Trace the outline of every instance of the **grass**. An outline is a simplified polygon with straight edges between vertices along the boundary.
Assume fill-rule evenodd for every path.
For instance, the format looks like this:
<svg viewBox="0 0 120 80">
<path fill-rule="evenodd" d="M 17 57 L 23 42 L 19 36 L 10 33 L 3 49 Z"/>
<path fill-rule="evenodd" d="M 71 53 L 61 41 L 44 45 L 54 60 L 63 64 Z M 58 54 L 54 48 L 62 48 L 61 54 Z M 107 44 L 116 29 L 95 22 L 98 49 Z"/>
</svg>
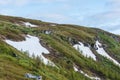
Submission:
<svg viewBox="0 0 120 80">
<path fill-rule="evenodd" d="M 114 57 L 118 60 L 120 60 L 120 52 L 119 54 L 120 46 L 118 42 L 117 42 L 109 35 L 105 33 L 99 33 L 94 29 L 87 28 L 74 25 L 64 25 L 50 26 L 49 23 L 44 22 L 36 20 L 27 19 L 15 17 L 4 16 L 0 16 L 0 42 L 0 80 L 27 80 L 24 76 L 25 73 L 31 73 L 37 75 L 41 75 L 43 76 L 43 80 L 88 80 L 90 79 L 81 74 L 73 70 L 73 64 L 76 64 L 80 69 L 84 71 L 90 75 L 94 74 L 106 80 L 120 80 L 120 68 L 104 57 L 99 55 L 100 54 L 95 53 L 98 58 L 99 56 L 99 61 L 96 62 L 90 58 L 87 58 L 82 55 L 76 50 L 74 49 L 70 43 L 67 38 L 69 37 L 78 41 L 86 42 L 92 44 L 90 43 L 95 43 L 94 38 L 97 36 L 99 36 L 102 42 L 108 46 L 107 50 L 111 52 L 110 54 L 116 55 Z M 48 57 L 56 64 L 58 68 L 53 67 L 45 65 L 41 61 L 36 58 L 31 58 L 27 56 L 24 52 L 21 52 L 17 50 L 11 46 L 5 43 L 4 40 L 5 38 L 17 41 L 25 40 L 23 35 L 25 35 L 28 34 L 36 36 L 43 40 L 46 45 L 50 47 L 57 52 L 61 56 L 56 57 L 52 56 Z M 31 23 L 39 25 L 39 27 L 37 28 L 28 28 L 24 26 L 20 25 L 18 26 L 13 23 L 18 22 L 20 21 L 31 22 Z M 49 36 L 41 32 L 44 30 L 52 30 L 52 32 Z M 17 54 L 17 57 L 14 56 L 14 54 Z"/>
<path fill-rule="evenodd" d="M 120 52 L 119 54 L 120 50 L 120 43 L 115 41 L 115 39 L 114 39 L 108 35 L 107 34 L 99 33 L 99 35 L 102 40 L 106 45 L 107 43 L 108 48 L 107 49 L 109 53 L 109 55 L 110 55 L 119 61 L 120 61 Z"/>
</svg>

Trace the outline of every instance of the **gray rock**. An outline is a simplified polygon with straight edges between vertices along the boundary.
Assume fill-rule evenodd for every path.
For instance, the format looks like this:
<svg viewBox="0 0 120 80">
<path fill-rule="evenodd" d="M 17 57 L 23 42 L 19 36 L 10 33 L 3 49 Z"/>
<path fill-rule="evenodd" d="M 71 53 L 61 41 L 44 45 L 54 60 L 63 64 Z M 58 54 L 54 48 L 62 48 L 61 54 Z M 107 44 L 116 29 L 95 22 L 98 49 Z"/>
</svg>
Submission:
<svg viewBox="0 0 120 80">
<path fill-rule="evenodd" d="M 36 76 L 32 74 L 28 73 L 27 74 L 26 72 L 25 77 L 28 78 L 39 80 L 42 80 L 42 76 Z"/>
</svg>

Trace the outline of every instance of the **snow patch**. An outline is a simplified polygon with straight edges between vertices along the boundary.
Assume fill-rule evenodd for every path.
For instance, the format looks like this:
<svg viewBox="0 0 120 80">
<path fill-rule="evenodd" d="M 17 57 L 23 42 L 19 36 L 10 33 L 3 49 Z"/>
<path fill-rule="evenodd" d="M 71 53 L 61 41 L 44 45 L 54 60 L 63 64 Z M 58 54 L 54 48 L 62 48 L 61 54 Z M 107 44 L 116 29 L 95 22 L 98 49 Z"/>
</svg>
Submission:
<svg viewBox="0 0 120 80">
<path fill-rule="evenodd" d="M 9 40 L 5 40 L 5 42 L 14 47 L 20 51 L 22 50 L 23 51 L 28 51 L 28 52 L 31 58 L 33 54 L 36 56 L 41 56 L 39 57 L 43 60 L 44 64 L 48 65 L 46 64 L 53 66 L 55 66 L 55 64 L 43 56 L 42 53 L 48 54 L 49 52 L 46 48 L 42 47 L 42 46 L 39 42 L 39 38 L 29 35 L 28 34 L 25 41 L 23 41 L 17 42 Z"/>
<path fill-rule="evenodd" d="M 27 27 L 39 27 L 36 25 L 32 24 L 29 22 L 23 22 L 23 24 Z"/>
<path fill-rule="evenodd" d="M 73 66 L 73 68 L 75 72 L 79 71 L 77 67 Z"/>
<path fill-rule="evenodd" d="M 77 50 L 83 55 L 84 55 L 84 56 L 89 58 L 90 57 L 94 60 L 96 61 L 96 57 L 92 51 L 91 51 L 89 47 L 85 46 L 84 45 L 82 42 L 79 42 L 79 44 L 75 44 L 73 47 Z"/>
<path fill-rule="evenodd" d="M 98 77 L 94 77 L 90 76 L 81 70 L 79 72 L 85 76 L 93 80 L 102 80 Z"/>
<path fill-rule="evenodd" d="M 46 34 L 51 34 L 52 31 L 50 31 L 46 30 L 45 33 Z"/>
<path fill-rule="evenodd" d="M 96 41 L 96 44 L 95 44 L 97 48 L 97 50 L 96 50 L 98 54 L 99 54 L 109 59 L 115 63 L 116 65 L 120 66 L 120 65 L 116 60 L 109 56 L 107 52 L 103 49 L 102 44 L 98 41 Z"/>
<path fill-rule="evenodd" d="M 93 80 L 102 80 L 98 77 L 96 77 L 90 76 L 81 70 L 77 70 L 79 69 L 75 66 L 73 66 L 75 72 L 79 72 L 85 76 Z"/>
</svg>

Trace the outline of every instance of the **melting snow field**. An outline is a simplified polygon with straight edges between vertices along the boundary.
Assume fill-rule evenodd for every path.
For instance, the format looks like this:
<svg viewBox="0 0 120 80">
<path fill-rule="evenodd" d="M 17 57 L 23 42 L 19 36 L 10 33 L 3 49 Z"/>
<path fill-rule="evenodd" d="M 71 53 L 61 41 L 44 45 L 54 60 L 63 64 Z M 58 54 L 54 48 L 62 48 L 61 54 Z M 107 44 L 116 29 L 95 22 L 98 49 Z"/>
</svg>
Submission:
<svg viewBox="0 0 120 80">
<path fill-rule="evenodd" d="M 115 63 L 116 65 L 120 66 L 120 65 L 116 60 L 109 56 L 107 52 L 101 47 L 99 47 L 103 45 L 98 41 L 96 41 L 96 47 L 99 49 L 96 50 L 98 54 L 102 55 L 102 56 L 106 57 Z"/>
<path fill-rule="evenodd" d="M 79 72 L 85 76 L 93 80 L 102 80 L 98 77 L 96 77 L 90 76 L 81 70 L 78 70 L 77 67 L 74 66 L 73 68 L 75 72 Z"/>
<path fill-rule="evenodd" d="M 81 53 L 83 54 L 81 55 L 85 55 L 84 56 L 89 58 L 90 57 L 94 60 L 96 61 L 96 57 L 90 49 L 90 48 L 86 46 L 85 47 L 83 43 L 79 42 L 80 43 L 73 46 L 73 47 Z"/>
<path fill-rule="evenodd" d="M 23 22 L 23 24 L 27 27 L 39 27 L 36 25 L 32 24 L 29 22 Z"/>
<path fill-rule="evenodd" d="M 33 36 L 27 35 L 26 40 L 25 41 L 17 42 L 9 40 L 5 40 L 5 42 L 12 46 L 21 51 L 21 50 L 24 51 L 28 51 L 31 57 L 32 57 L 33 53 L 35 56 L 40 56 L 44 63 L 44 64 L 48 64 L 49 62 L 49 65 L 54 66 L 54 63 L 49 60 L 42 55 L 42 53 L 47 53 L 48 55 L 49 51 L 43 47 L 42 46 L 39 42 L 39 39 L 38 38 Z"/>
</svg>

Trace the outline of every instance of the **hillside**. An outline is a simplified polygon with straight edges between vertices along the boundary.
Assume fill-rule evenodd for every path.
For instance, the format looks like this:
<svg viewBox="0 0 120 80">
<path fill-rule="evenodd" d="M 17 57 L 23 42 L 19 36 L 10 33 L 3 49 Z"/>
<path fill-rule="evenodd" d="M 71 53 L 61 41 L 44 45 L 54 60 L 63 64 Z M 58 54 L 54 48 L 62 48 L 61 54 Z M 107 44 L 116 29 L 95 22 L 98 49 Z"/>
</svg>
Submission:
<svg viewBox="0 0 120 80">
<path fill-rule="evenodd" d="M 0 80 L 33 80 L 35 79 L 30 79 L 25 77 L 25 74 L 28 73 L 35 75 L 42 76 L 42 80 L 120 80 L 120 36 L 118 35 L 113 34 L 100 29 L 94 28 L 90 28 L 82 26 L 65 24 L 60 24 L 45 22 L 37 20 L 28 19 L 19 17 L 15 17 L 7 16 L 0 15 Z"/>
</svg>

